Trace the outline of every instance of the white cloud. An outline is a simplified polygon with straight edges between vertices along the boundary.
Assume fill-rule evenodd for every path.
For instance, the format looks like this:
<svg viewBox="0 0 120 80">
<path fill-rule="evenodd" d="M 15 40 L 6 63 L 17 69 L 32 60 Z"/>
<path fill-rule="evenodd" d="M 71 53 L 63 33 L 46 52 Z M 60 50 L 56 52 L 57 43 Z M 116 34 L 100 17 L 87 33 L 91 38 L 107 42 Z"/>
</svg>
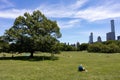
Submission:
<svg viewBox="0 0 120 80">
<path fill-rule="evenodd" d="M 120 17 L 120 11 L 119 6 L 120 8 L 120 3 L 116 2 L 112 0 L 110 1 L 108 3 L 108 1 L 103 4 L 95 6 L 91 6 L 83 10 L 76 11 L 78 12 L 74 15 L 76 16 L 74 17 L 81 18 L 85 19 L 89 21 L 93 21 L 107 19 L 112 18 L 116 18 Z"/>
<path fill-rule="evenodd" d="M 79 11 L 76 13 L 75 17 L 77 18 L 81 18 L 91 21 L 101 20 L 111 18 L 115 18 L 120 17 L 120 11 L 115 11 L 116 7 L 114 4 L 111 9 L 111 7 L 109 8 L 104 7 L 106 6 L 95 7 L 97 8 L 92 7 L 94 8 L 89 8 L 85 10 Z M 113 7 L 114 7 L 114 8 L 113 9 Z"/>
<path fill-rule="evenodd" d="M 5 10 L 1 12 L 0 13 L 0 17 L 5 18 L 9 18 L 13 19 L 19 16 L 24 14 L 26 12 L 30 12 L 31 13 L 33 11 L 24 9 L 20 10 L 16 9 L 12 9 L 10 10 Z"/>
<path fill-rule="evenodd" d="M 14 7 L 14 4 L 11 2 L 7 0 L 0 0 L 0 9 L 2 9 L 10 7 Z"/>
<path fill-rule="evenodd" d="M 76 15 L 77 9 L 78 9 L 82 7 L 88 0 L 77 0 L 76 2 L 69 5 L 57 4 L 51 5 L 47 4 L 41 5 L 37 8 L 35 9 L 38 10 L 39 10 L 43 12 L 47 17 L 58 18 L 74 18 L 75 13 Z M 64 21 L 58 21 L 58 26 L 59 24 L 60 28 L 69 28 L 73 27 L 78 23 L 80 22 L 80 19 L 72 19 L 74 20 Z"/>
<path fill-rule="evenodd" d="M 105 1 L 105 3 L 100 5 L 95 6 L 93 5 L 89 7 L 84 9 L 80 9 L 84 4 L 85 6 L 85 3 L 89 0 L 78 0 L 74 3 L 66 6 L 64 5 L 59 4 L 61 5 L 53 5 L 55 6 L 51 5 L 47 5 L 47 8 L 46 5 L 38 7 L 37 9 L 41 10 L 46 16 L 50 17 L 65 18 L 63 17 L 72 18 L 78 18 L 82 19 L 81 18 L 89 21 L 104 20 L 102 19 L 115 18 L 120 17 L 120 11 L 119 6 L 120 8 L 120 3 L 112 1 Z M 99 1 L 98 2 L 99 4 Z"/>
<path fill-rule="evenodd" d="M 82 7 L 87 1 L 88 0 L 77 0 L 75 3 L 68 5 L 67 6 L 62 4 L 49 4 L 51 5 L 47 4 L 42 4 L 38 7 L 35 9 L 33 10 L 40 10 L 41 11 L 48 17 L 62 18 L 67 17 L 68 18 L 69 17 L 73 17 L 76 12 L 78 8 Z M 5 18 L 16 18 L 17 16 L 22 14 L 26 11 L 28 10 L 22 9 L 21 10 L 15 9 L 9 9 L 7 10 L 1 10 L 0 13 L 0 17 Z M 11 6 L 14 5 L 7 0 L 1 0 L 1 2 L 5 3 L 5 7 L 7 5 Z M 17 10 L 19 11 L 14 11 Z"/>
<path fill-rule="evenodd" d="M 66 17 L 73 17 L 73 16 L 76 12 L 78 8 L 82 7 L 88 0 L 77 0 L 75 3 L 67 5 L 60 4 L 56 4 L 52 5 L 54 4 L 50 5 L 48 4 L 44 5 L 46 4 L 42 5 L 41 5 L 37 8 L 35 8 L 43 12 L 46 16 L 51 17 L 63 18 Z"/>
<path fill-rule="evenodd" d="M 72 4 L 67 5 L 59 4 L 43 4 L 38 7 L 35 9 L 33 10 L 39 10 L 43 12 L 47 17 L 63 18 L 65 17 L 70 18 L 81 18 L 85 19 L 89 21 L 93 21 L 98 20 L 109 18 L 120 17 L 120 11 L 119 6 L 120 8 L 120 3 L 114 3 L 114 1 L 105 2 L 105 4 L 103 4 L 96 6 L 91 6 L 87 8 L 83 9 L 85 10 L 81 9 L 80 8 L 84 5 L 85 5 L 86 2 L 88 2 L 88 0 L 75 0 L 77 1 Z M 12 15 L 16 14 L 15 15 L 23 14 L 25 11 L 29 11 L 24 9 L 23 9 L 16 11 L 14 11 L 18 9 L 13 10 L 15 9 L 8 9 L 10 10 L 2 11 L 1 9 L 0 13 L 0 17 L 7 18 L 7 17 L 10 18 L 16 18 Z M 6 5 L 13 6 L 13 4 L 7 0 L 0 0 L 0 2 L 2 2 L 6 4 Z M 33 11 L 32 9 L 31 11 Z M 9 14 L 10 12 L 10 16 Z M 6 15 L 8 16 L 5 16 Z"/>
<path fill-rule="evenodd" d="M 39 10 L 45 14 L 46 16 L 50 18 L 50 17 L 55 18 L 73 18 L 73 20 L 74 22 L 76 18 L 79 19 L 84 19 L 88 21 L 93 21 L 106 19 L 111 18 L 116 18 L 120 17 L 120 11 L 119 6 L 120 8 L 120 3 L 112 1 L 112 0 L 108 2 L 107 0 L 106 1 L 104 4 L 98 5 L 97 6 L 95 5 L 89 6 L 83 9 L 81 9 L 83 5 L 87 5 L 85 4 L 89 1 L 87 0 L 77 0 L 73 3 L 68 5 L 67 3 L 67 5 L 59 4 L 42 4 L 38 7 L 33 10 L 28 10 L 24 9 L 18 10 L 20 9 L 15 9 L 1 10 L 0 13 L 0 17 L 5 18 L 15 18 L 20 15 L 22 15 L 26 12 L 31 12 L 35 10 Z M 61 24 L 62 28 L 65 27 L 72 27 L 76 24 L 74 24 L 67 22 L 58 22 L 60 26 Z M 11 5 L 9 6 L 13 6 L 13 4 L 7 0 L 0 0 L 6 4 Z M 98 2 L 99 4 L 99 1 Z"/>
<path fill-rule="evenodd" d="M 13 6 L 13 5 L 10 1 L 6 0 L 2 0 L 0 1 L 8 5 Z"/>
<path fill-rule="evenodd" d="M 33 10 L 21 9 L 17 9 L 13 8 L 14 6 L 15 5 L 11 2 L 9 1 L 11 0 L 0 0 L 0 17 L 3 18 L 7 18 L 14 19 L 19 16 L 25 14 L 23 13 L 27 12 L 31 13 L 32 11 Z"/>
<path fill-rule="evenodd" d="M 83 9 L 80 8 L 88 2 L 88 0 L 78 0 L 74 3 L 69 5 L 64 6 L 66 5 L 57 4 L 55 5 L 44 5 L 43 7 L 43 5 L 37 8 L 38 9 L 42 11 L 47 17 L 63 18 L 71 18 L 75 19 L 74 18 L 87 20 L 88 21 L 95 21 L 114 18 L 119 18 L 120 16 L 120 11 L 119 6 L 120 8 L 120 3 L 116 2 L 113 0 L 112 0 L 108 2 L 108 0 L 107 0 L 103 3 L 102 4 L 89 6 Z M 63 22 L 58 22 L 61 28 L 64 28 L 75 27 L 75 24 L 70 24 L 69 22 L 65 21 Z M 96 2 L 98 3 L 101 1 Z"/>
<path fill-rule="evenodd" d="M 63 21 L 58 21 L 58 24 L 60 28 L 71 28 L 76 26 L 74 25 L 80 24 L 80 21 L 82 20 L 78 19 L 73 19 L 75 20 Z"/>
<path fill-rule="evenodd" d="M 69 8 L 73 9 L 77 9 L 83 6 L 88 0 L 77 0 L 76 2 L 69 6 Z"/>
</svg>

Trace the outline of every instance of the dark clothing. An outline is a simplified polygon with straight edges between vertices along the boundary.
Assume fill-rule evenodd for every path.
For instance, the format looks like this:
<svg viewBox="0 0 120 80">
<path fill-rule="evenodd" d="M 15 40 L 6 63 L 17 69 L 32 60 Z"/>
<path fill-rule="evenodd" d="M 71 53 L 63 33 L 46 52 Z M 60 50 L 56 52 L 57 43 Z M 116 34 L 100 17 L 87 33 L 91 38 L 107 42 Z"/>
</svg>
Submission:
<svg viewBox="0 0 120 80">
<path fill-rule="evenodd" d="M 83 66 L 79 66 L 78 69 L 78 71 L 85 71 L 85 70 Z"/>
</svg>

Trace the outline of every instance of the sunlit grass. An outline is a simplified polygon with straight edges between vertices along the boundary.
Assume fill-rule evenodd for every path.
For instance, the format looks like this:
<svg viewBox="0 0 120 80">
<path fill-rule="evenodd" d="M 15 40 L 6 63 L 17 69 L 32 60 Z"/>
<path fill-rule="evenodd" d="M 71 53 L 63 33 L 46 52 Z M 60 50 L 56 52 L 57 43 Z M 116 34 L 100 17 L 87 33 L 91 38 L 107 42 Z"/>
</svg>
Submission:
<svg viewBox="0 0 120 80">
<path fill-rule="evenodd" d="M 11 57 L 11 54 L 7 54 L 6 57 L 10 57 L 8 58 L 0 58 L 0 75 L 0 80 L 119 80 L 120 78 L 120 58 L 120 54 L 106 54 L 96 53 L 78 52 L 63 52 L 60 54 L 54 55 L 58 58 L 55 60 L 50 60 L 50 54 L 35 54 L 35 55 L 37 59 L 33 59 L 33 60 L 28 59 L 26 54 L 18 55 L 16 55 L 14 56 L 19 57 L 15 59 L 13 58 L 9 58 Z M 82 65 L 89 71 L 87 72 L 78 72 L 78 67 L 80 64 L 84 64 Z M 0 54 L 0 57 L 4 56 L 1 54 Z M 22 56 L 20 57 L 17 56 Z M 23 59 L 20 59 L 21 58 Z M 41 59 L 38 59 L 39 58 Z"/>
</svg>

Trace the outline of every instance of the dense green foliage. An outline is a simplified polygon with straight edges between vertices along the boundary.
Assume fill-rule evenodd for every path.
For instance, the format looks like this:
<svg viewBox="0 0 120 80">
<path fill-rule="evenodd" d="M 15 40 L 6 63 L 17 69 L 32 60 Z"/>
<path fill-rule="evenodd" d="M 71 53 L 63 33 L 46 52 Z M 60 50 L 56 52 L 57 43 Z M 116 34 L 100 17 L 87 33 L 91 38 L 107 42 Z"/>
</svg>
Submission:
<svg viewBox="0 0 120 80">
<path fill-rule="evenodd" d="M 0 37 L 0 52 L 9 52 L 9 43 L 8 43 L 3 40 L 2 41 L 2 37 Z"/>
<path fill-rule="evenodd" d="M 59 52 L 59 49 L 57 45 L 59 45 L 59 41 L 57 39 L 61 37 L 60 28 L 58 26 L 56 21 L 52 21 L 47 18 L 39 11 L 35 11 L 31 14 L 27 13 L 24 14 L 24 16 L 20 16 L 15 19 L 14 24 L 8 31 L 7 29 L 4 36 L 4 40 L 9 42 L 10 44 L 10 51 L 17 52 L 29 52 L 31 53 L 31 57 L 33 57 L 33 53 L 36 51 L 46 52 L 55 53 Z"/>
<path fill-rule="evenodd" d="M 58 57 L 58 60 L 54 60 L 54 61 L 49 60 L 50 54 L 43 53 L 39 54 L 34 54 L 35 57 L 38 57 L 38 59 L 34 58 L 29 60 L 25 58 L 28 56 L 25 54 L 20 55 L 16 54 L 16 58 L 11 59 L 11 54 L 6 54 L 6 58 L 0 60 L 0 80 L 119 80 L 120 78 L 120 70 L 119 72 L 120 66 L 120 54 L 102 54 L 98 53 L 94 54 L 95 53 L 88 53 L 83 51 L 81 52 L 61 52 L 61 54 L 57 54 L 54 56 Z M 87 72 L 78 72 L 78 67 L 80 64 L 84 64 L 82 65 L 89 71 Z M 45 57 L 43 62 L 42 58 L 43 55 Z M 3 54 L 0 54 L 0 58 L 2 55 Z M 22 56 L 26 56 L 26 57 L 22 57 Z M 18 57 L 21 56 L 20 58 Z M 21 59 L 22 58 L 24 59 Z"/>
<path fill-rule="evenodd" d="M 63 43 L 61 43 L 60 47 L 61 45 L 61 51 L 84 51 L 93 52 L 106 53 L 120 53 L 120 41 L 116 41 L 118 40 L 114 41 L 110 41 L 100 42 L 96 42 L 91 44 L 85 43 L 80 44 L 80 43 L 74 44 L 70 44 L 68 43 L 69 44 Z"/>
<path fill-rule="evenodd" d="M 70 45 L 68 42 L 68 44 L 64 43 L 61 43 L 60 46 L 61 51 L 76 51 L 77 50 L 77 46 L 76 48 L 75 43 L 74 45 Z"/>
<path fill-rule="evenodd" d="M 87 48 L 88 52 L 95 52 L 108 53 L 120 53 L 120 41 L 108 41 L 101 43 L 97 43 L 89 44 L 88 49 Z"/>
<path fill-rule="evenodd" d="M 77 49 L 78 51 L 82 51 L 87 50 L 88 46 L 88 44 L 86 43 L 82 43 L 82 44 L 77 46 Z"/>
</svg>

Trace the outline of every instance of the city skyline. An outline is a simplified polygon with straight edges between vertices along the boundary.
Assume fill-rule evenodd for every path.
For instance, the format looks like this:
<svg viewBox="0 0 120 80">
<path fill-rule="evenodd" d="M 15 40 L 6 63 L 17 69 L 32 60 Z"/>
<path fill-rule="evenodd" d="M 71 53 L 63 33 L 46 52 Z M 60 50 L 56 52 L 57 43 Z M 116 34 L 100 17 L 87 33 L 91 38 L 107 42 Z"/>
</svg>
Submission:
<svg viewBox="0 0 120 80">
<path fill-rule="evenodd" d="M 32 13 L 35 10 L 39 10 L 47 17 L 52 20 L 56 20 L 61 31 L 62 35 L 62 36 L 59 40 L 61 41 L 59 42 L 74 43 L 78 42 L 83 43 L 88 43 L 90 32 L 93 32 L 94 36 L 94 41 L 97 41 L 99 35 L 102 39 L 102 41 L 106 41 L 106 33 L 109 32 L 110 32 L 110 26 L 109 21 L 113 19 L 115 20 L 115 28 L 116 36 L 119 36 L 120 32 L 120 8 L 119 10 L 120 5 L 120 1 L 118 0 L 98 0 L 100 1 L 94 0 L 29 0 L 29 2 L 24 0 L 0 0 L 0 36 L 4 34 L 5 30 L 10 28 L 13 25 L 15 18 L 19 16 L 24 14 L 26 12 Z"/>
<path fill-rule="evenodd" d="M 106 33 L 106 41 L 113 40 L 120 40 L 120 35 L 116 36 L 115 27 L 114 20 L 110 20 L 110 23 L 111 27 L 110 25 L 111 31 Z M 97 41 L 94 41 L 94 37 L 93 32 L 91 32 L 89 38 L 89 42 L 87 43 L 93 44 L 91 43 L 98 42 L 102 42 L 101 36 L 98 36 Z"/>
</svg>

